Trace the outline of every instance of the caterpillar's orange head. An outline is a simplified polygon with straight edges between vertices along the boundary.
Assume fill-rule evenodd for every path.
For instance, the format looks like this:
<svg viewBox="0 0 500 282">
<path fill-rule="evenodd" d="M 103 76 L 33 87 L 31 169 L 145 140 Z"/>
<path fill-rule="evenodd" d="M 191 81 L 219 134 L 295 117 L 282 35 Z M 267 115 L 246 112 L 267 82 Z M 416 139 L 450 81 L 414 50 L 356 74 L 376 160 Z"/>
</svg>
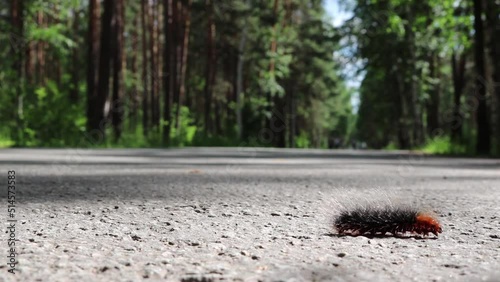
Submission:
<svg viewBox="0 0 500 282">
<path fill-rule="evenodd" d="M 432 215 L 425 213 L 418 213 L 416 217 L 416 224 L 422 233 L 432 233 L 436 235 L 437 237 L 438 233 L 442 233 L 442 228 L 440 224 Z"/>
</svg>

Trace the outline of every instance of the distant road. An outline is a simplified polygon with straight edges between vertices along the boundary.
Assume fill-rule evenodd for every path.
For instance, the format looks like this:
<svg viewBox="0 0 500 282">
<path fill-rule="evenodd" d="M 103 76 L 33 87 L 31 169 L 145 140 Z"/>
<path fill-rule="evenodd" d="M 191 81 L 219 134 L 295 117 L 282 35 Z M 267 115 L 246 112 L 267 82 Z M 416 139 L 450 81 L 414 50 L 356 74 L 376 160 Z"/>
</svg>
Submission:
<svg viewBox="0 0 500 282">
<path fill-rule="evenodd" d="M 0 149 L 0 172 L 6 184 L 9 169 L 16 173 L 16 204 L 17 272 L 16 276 L 9 275 L 6 256 L 0 267 L 0 281 L 139 281 L 145 279 L 175 281 L 205 281 L 220 279 L 246 281 L 477 281 L 481 279 L 496 281 L 500 275 L 500 160 L 433 157 L 401 151 L 309 150 L 246 148 L 187 148 L 173 149 Z M 354 237 L 337 237 L 331 227 L 333 218 L 338 210 L 358 206 L 413 205 L 436 213 L 443 226 L 443 232 L 436 240 Z M 3 209 L 1 217 L 7 227 L 7 209 Z M 3 239 L 1 249 L 7 253 L 7 243 Z"/>
</svg>

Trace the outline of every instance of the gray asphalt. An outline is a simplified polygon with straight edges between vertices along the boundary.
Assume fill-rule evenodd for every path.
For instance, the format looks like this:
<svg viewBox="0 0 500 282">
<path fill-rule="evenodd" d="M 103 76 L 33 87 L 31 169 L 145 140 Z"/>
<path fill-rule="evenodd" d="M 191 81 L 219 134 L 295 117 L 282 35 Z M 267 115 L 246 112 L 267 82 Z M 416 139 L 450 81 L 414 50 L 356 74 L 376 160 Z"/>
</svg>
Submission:
<svg viewBox="0 0 500 282">
<path fill-rule="evenodd" d="M 190 148 L 168 150 L 152 149 L 130 150 L 125 149 L 101 150 L 75 149 L 0 149 L 0 171 L 6 184 L 8 170 L 16 171 L 16 249 L 18 261 L 15 275 L 9 274 L 6 255 L 0 266 L 0 281 L 320 281 L 500 281 L 500 159 L 441 158 L 406 152 L 255 149 L 251 148 Z M 337 236 L 331 222 L 339 211 L 360 206 L 410 206 L 436 213 L 444 232 L 437 238 L 377 238 Z M 1 242 L 2 255 L 8 253 L 7 240 L 9 234 L 6 230 Z M 7 227 L 7 208 L 2 208 L 0 217 Z"/>
</svg>

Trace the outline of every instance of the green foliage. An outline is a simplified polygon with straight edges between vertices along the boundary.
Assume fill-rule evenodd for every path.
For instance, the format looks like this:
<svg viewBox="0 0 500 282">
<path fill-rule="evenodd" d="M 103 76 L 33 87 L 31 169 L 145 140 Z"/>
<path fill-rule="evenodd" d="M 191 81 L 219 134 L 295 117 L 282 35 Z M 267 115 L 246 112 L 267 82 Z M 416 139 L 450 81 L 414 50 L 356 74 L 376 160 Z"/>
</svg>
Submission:
<svg viewBox="0 0 500 282">
<path fill-rule="evenodd" d="M 67 97 L 64 95 L 53 81 L 48 81 L 46 86 L 36 88 L 33 95 L 26 95 L 24 113 L 22 122 L 24 123 L 24 136 L 17 145 L 26 146 L 47 146 L 56 147 L 73 146 L 79 143 L 81 137 L 85 130 L 85 117 L 81 114 L 84 110 L 83 105 L 74 104 L 70 104 Z"/>
<path fill-rule="evenodd" d="M 143 130 L 142 125 L 138 125 L 135 131 L 128 131 L 123 134 L 118 142 L 110 141 L 113 139 L 107 139 L 107 143 L 106 143 L 105 147 L 130 148 L 158 147 L 160 146 L 156 140 L 160 137 L 156 136 L 150 136 L 153 135 L 159 135 L 157 134 L 152 134 L 148 136 L 145 136 L 142 134 Z"/>
<path fill-rule="evenodd" d="M 41 28 L 35 25 L 28 29 L 29 33 L 27 35 L 29 40 L 39 41 L 43 41 L 53 46 L 59 56 L 63 57 L 68 56 L 71 49 L 75 47 L 75 43 L 72 39 L 65 35 L 67 28 L 64 24 L 55 24 L 48 27 Z"/>
<path fill-rule="evenodd" d="M 299 136 L 296 139 L 296 144 L 297 148 L 310 148 L 310 144 L 311 145 L 309 140 L 310 140 L 309 136 L 307 136 L 307 133 L 303 132 L 301 132 Z"/>
<path fill-rule="evenodd" d="M 170 136 L 172 145 L 180 147 L 189 146 L 193 143 L 193 140 L 197 131 L 197 126 L 193 125 L 194 124 L 194 120 L 188 108 L 183 106 L 180 110 L 180 120 L 179 127 L 172 126 L 171 129 Z M 168 122 L 167 120 L 163 122 Z"/>
<path fill-rule="evenodd" d="M 382 149 L 387 150 L 396 150 L 398 149 L 398 145 L 396 143 L 392 142 L 391 142 Z"/>
<path fill-rule="evenodd" d="M 434 154 L 447 155 L 462 155 L 471 154 L 471 152 L 467 150 L 466 146 L 462 144 L 456 144 L 451 141 L 450 137 L 446 136 L 447 137 L 440 137 L 429 140 L 421 150 L 426 153 Z"/>
<path fill-rule="evenodd" d="M 0 128 L 0 148 L 7 148 L 12 146 L 16 143 L 9 137 L 11 135 L 5 127 L 4 128 Z"/>
</svg>

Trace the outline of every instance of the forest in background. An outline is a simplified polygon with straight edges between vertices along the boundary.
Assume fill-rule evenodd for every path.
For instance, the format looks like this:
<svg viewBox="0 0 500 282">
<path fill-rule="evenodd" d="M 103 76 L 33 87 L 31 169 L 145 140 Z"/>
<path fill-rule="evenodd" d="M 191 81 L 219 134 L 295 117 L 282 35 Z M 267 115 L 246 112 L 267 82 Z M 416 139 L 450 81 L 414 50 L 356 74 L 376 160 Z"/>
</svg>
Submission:
<svg viewBox="0 0 500 282">
<path fill-rule="evenodd" d="M 11 0 L 0 4 L 0 41 L 4 43 L 0 45 L 0 147 L 165 147 L 188 146 L 260 146 L 314 148 L 350 147 L 362 144 L 375 149 L 420 149 L 434 153 L 500 155 L 500 0 L 480 0 L 340 0 L 341 4 L 353 15 L 342 26 L 334 27 L 324 8 L 324 0 L 87 0 Z M 362 78 L 359 88 L 350 87 L 345 69 L 356 65 L 356 76 Z M 352 102 L 358 98 L 359 106 L 353 107 Z"/>
</svg>

